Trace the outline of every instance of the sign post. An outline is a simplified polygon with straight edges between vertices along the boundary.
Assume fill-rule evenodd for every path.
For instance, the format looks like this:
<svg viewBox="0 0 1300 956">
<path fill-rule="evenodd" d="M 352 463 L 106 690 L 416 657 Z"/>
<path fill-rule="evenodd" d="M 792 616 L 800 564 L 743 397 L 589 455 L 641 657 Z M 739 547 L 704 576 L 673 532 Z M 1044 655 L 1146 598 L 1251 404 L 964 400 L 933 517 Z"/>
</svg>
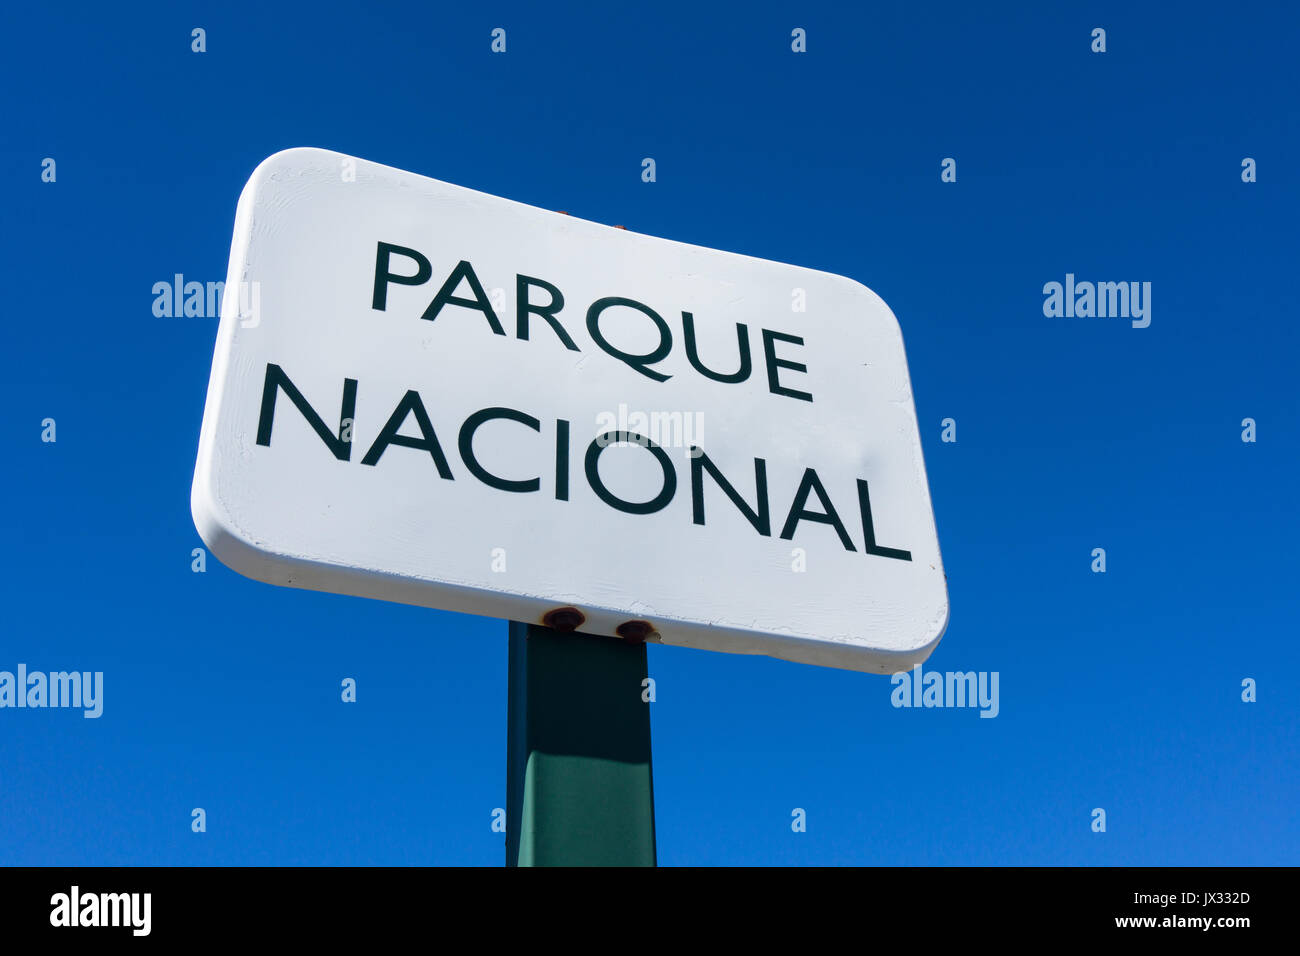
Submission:
<svg viewBox="0 0 1300 956">
<path fill-rule="evenodd" d="M 649 707 L 641 698 L 648 668 L 645 643 L 561 631 L 540 625 L 511 622 L 509 628 L 507 866 L 654 866 L 656 862 Z"/>
</svg>

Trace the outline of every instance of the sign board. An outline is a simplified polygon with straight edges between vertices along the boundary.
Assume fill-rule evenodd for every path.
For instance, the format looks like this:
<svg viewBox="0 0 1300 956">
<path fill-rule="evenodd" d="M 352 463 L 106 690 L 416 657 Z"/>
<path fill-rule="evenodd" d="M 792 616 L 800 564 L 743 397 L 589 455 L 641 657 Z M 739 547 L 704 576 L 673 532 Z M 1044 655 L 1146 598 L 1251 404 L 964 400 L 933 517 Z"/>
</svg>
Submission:
<svg viewBox="0 0 1300 956">
<path fill-rule="evenodd" d="M 652 641 L 883 673 L 903 670 L 927 658 L 947 626 L 948 600 L 901 333 L 893 313 L 871 289 L 841 276 L 623 231 L 320 149 L 290 149 L 261 162 L 240 197 L 192 493 L 192 514 L 203 541 L 224 564 L 257 580 L 533 623 L 566 605 L 584 614 L 583 632 L 611 635 L 627 621 L 649 622 Z"/>
</svg>

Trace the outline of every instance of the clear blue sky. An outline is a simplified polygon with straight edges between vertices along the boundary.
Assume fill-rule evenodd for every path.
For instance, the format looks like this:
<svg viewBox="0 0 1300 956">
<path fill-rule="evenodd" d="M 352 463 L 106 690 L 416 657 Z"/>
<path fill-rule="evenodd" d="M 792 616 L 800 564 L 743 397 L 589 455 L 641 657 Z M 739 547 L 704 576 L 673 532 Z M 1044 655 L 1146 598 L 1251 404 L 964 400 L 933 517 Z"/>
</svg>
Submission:
<svg viewBox="0 0 1300 956">
<path fill-rule="evenodd" d="M 504 844 L 490 817 L 505 801 L 506 623 L 252 583 L 210 560 L 206 574 L 191 573 L 190 484 L 216 329 L 215 318 L 155 318 L 151 288 L 159 280 L 224 280 L 236 199 L 256 163 L 286 146 L 323 146 L 520 201 L 664 237 L 846 274 L 880 293 L 903 327 L 952 603 L 951 625 L 929 668 L 1000 672 L 1000 714 L 891 708 L 889 679 L 760 659 L 652 646 L 654 769 L 661 864 L 1296 864 L 1300 859 L 1295 552 L 1297 436 L 1297 15 L 1292 5 L 1024 4 L 643 4 L 629 6 L 155 3 L 124 6 L 9 5 L 0 32 L 6 338 L 3 363 L 5 547 L 0 669 L 104 671 L 104 714 L 0 709 L 0 864 L 501 864 Z M 1152 322 L 1044 317 L 1042 286 L 1069 273 L 1081 279 L 1152 282 Z M 339 682 L 350 675 L 360 686 L 356 705 L 339 702 Z M 489 52 L 492 28 L 507 29 L 507 53 Z M 940 183 L 942 158 L 957 159 L 958 182 Z M 207 810 L 208 832 L 190 832 L 191 808 Z M 1107 29 L 1107 53 L 1090 52 L 1092 28 Z M 191 28 L 207 30 L 207 53 L 191 53 Z M 806 28 L 808 53 L 790 51 L 792 28 Z M 1242 158 L 1257 159 L 1258 183 L 1241 182 Z M 1092 808 L 1107 809 L 1107 833 L 1091 832 Z M 657 183 L 640 181 L 642 158 L 657 160 Z M 1240 441 L 1244 417 L 1258 421 L 1258 442 Z M 957 420 L 957 443 L 939 441 L 945 417 Z M 1107 573 L 1090 572 L 1095 547 L 1107 549 Z M 57 182 L 41 182 L 42 158 L 57 160 Z M 57 443 L 39 440 L 45 417 L 57 420 Z M 807 810 L 807 833 L 791 832 L 794 807 Z M 1258 682 L 1258 702 L 1240 701 L 1246 677 Z"/>
</svg>

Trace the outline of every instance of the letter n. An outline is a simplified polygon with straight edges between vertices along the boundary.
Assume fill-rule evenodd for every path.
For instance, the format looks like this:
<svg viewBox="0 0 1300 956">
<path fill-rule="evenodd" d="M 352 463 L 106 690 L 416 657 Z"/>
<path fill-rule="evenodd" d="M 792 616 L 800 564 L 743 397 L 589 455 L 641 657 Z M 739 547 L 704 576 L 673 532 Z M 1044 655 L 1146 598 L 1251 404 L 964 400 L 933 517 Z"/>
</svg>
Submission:
<svg viewBox="0 0 1300 956">
<path fill-rule="evenodd" d="M 351 441 L 351 423 L 355 416 L 357 381 L 345 378 L 338 434 L 333 434 L 325 423 L 278 365 L 268 363 L 266 371 L 258 428 L 257 444 L 270 447 L 272 430 L 278 391 L 282 390 L 329 448 L 336 458 L 342 461 L 350 461 Z"/>
</svg>

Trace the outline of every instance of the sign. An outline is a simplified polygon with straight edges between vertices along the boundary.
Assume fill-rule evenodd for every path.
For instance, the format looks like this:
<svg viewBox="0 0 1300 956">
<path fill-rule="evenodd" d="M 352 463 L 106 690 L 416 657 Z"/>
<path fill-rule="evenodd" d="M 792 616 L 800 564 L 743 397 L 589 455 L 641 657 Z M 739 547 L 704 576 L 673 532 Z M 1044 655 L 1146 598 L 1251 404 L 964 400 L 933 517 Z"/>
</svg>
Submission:
<svg viewBox="0 0 1300 956">
<path fill-rule="evenodd" d="M 927 658 L 947 625 L 948 600 L 900 328 L 888 306 L 869 288 L 841 276 L 623 231 L 319 149 L 290 149 L 259 165 L 240 197 L 192 493 L 192 514 L 203 541 L 224 564 L 259 581 L 535 623 L 560 608 L 576 609 L 588 634 L 644 633 L 662 643 L 884 673 L 901 671 Z"/>
</svg>

